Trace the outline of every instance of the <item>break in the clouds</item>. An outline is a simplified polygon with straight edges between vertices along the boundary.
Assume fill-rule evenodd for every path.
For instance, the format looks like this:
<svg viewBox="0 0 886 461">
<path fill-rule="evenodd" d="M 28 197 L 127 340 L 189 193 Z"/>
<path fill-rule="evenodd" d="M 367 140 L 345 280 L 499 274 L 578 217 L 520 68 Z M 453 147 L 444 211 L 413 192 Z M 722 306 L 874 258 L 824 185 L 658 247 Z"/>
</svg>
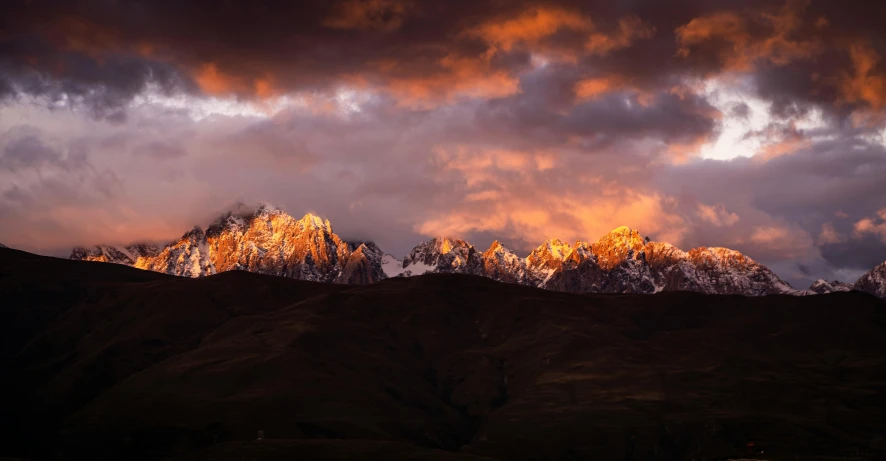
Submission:
<svg viewBox="0 0 886 461">
<path fill-rule="evenodd" d="M 401 255 L 423 238 L 444 234 L 465 238 L 482 247 L 496 237 L 524 252 L 549 237 L 589 240 L 623 224 L 679 246 L 728 246 L 749 254 L 799 286 L 819 277 L 850 279 L 886 258 L 886 100 L 886 4 L 874 2 L 784 1 L 608 1 L 604 2 L 353 0 L 326 2 L 52 2 L 12 0 L 0 24 L 0 242 L 32 251 L 62 255 L 73 245 L 169 239 L 237 203 L 271 202 L 296 215 L 310 210 L 328 217 L 343 238 L 374 239 L 386 250 Z"/>
</svg>

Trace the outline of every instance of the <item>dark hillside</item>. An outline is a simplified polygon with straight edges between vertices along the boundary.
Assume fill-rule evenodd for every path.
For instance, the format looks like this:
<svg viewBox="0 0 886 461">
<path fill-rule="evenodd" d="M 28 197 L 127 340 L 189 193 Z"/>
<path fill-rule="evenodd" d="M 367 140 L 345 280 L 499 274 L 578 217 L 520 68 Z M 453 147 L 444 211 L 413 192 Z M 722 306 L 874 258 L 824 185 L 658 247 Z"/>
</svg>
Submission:
<svg viewBox="0 0 886 461">
<path fill-rule="evenodd" d="M 14 392 L 4 393 L 2 455 L 110 459 L 351 459 L 687 459 L 750 457 L 787 460 L 835 457 L 882 459 L 886 454 L 886 315 L 883 301 L 859 292 L 802 297 L 774 296 L 752 298 L 681 293 L 650 295 L 574 295 L 500 283 L 476 276 L 434 275 L 388 280 L 366 286 L 326 285 L 236 271 L 200 279 L 175 278 L 111 264 L 66 261 L 0 249 L 0 275 L 4 344 L 3 380 L 14 384 Z M 253 443 L 259 429 L 267 440 Z"/>
</svg>

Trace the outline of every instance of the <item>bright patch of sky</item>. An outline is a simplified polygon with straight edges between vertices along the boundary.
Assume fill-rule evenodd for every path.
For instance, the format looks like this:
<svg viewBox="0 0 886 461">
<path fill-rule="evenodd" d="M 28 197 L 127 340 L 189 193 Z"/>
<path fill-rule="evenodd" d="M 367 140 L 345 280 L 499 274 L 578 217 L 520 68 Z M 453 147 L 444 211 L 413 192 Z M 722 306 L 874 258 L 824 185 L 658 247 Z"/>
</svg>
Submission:
<svg viewBox="0 0 886 461">
<path fill-rule="evenodd" d="M 339 110 L 346 115 L 353 113 L 361 112 L 362 110 L 361 106 L 367 102 L 370 97 L 369 93 L 348 89 L 339 89 L 335 95 L 335 100 L 337 101 Z"/>
<path fill-rule="evenodd" d="M 362 104 L 366 103 L 370 97 L 367 93 L 345 88 L 337 90 L 333 96 L 317 94 L 290 94 L 257 100 L 245 100 L 234 97 L 196 96 L 183 94 L 165 95 L 156 89 L 150 89 L 135 97 L 130 104 L 131 108 L 150 106 L 186 111 L 194 121 L 199 121 L 213 115 L 236 117 L 270 118 L 285 110 L 296 109 L 311 110 L 312 106 L 320 105 L 328 101 L 337 113 L 344 116 L 360 112 Z"/>
<path fill-rule="evenodd" d="M 744 136 L 750 131 L 761 130 L 769 124 L 771 120 L 768 114 L 768 104 L 761 99 L 751 96 L 749 89 L 736 85 L 725 85 L 716 79 L 712 79 L 705 83 L 704 95 L 710 104 L 717 108 L 723 115 L 720 135 L 717 140 L 703 147 L 701 153 L 703 158 L 726 160 L 738 157 L 750 157 L 760 150 L 762 142 L 758 139 Z M 749 109 L 745 115 L 735 110 L 743 104 Z"/>
<path fill-rule="evenodd" d="M 251 101 L 239 100 L 234 97 L 196 97 L 184 94 L 166 95 L 150 89 L 136 96 L 130 104 L 131 108 L 138 108 L 142 106 L 154 106 L 187 111 L 196 122 L 212 115 L 238 116 L 264 118 L 270 117 L 296 103 L 289 95 L 271 98 L 260 101 Z"/>
<path fill-rule="evenodd" d="M 703 94 L 711 105 L 717 108 L 722 114 L 721 134 L 714 142 L 701 147 L 701 157 L 709 159 L 727 160 L 739 157 L 752 157 L 766 148 L 768 141 L 775 142 L 779 140 L 768 140 L 763 136 L 747 136 L 748 133 L 761 131 L 774 121 L 769 112 L 769 102 L 755 96 L 750 82 L 746 78 L 732 77 L 727 80 L 721 79 L 712 79 L 705 82 Z M 821 133 L 815 133 L 828 126 L 821 111 L 815 109 L 794 120 L 796 129 L 802 131 L 811 139 L 822 139 Z M 738 110 L 743 106 L 747 107 L 746 111 Z"/>
</svg>

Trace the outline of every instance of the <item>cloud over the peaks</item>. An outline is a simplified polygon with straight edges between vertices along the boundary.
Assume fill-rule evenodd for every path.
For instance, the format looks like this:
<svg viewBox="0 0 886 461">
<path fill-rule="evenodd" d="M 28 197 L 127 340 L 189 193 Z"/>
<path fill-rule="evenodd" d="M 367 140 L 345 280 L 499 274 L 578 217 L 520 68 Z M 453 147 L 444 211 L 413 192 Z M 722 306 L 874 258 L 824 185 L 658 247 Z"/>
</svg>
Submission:
<svg viewBox="0 0 886 461">
<path fill-rule="evenodd" d="M 62 255 L 71 245 L 169 239 L 238 202 L 272 202 L 295 215 L 311 211 L 328 217 L 343 238 L 374 239 L 386 250 L 400 255 L 428 236 L 450 234 L 487 246 L 495 237 L 524 252 L 548 238 L 593 240 L 617 226 L 628 225 L 653 238 L 689 248 L 700 245 L 733 247 L 771 266 L 795 284 L 821 277 L 850 277 L 886 259 L 886 193 L 886 31 L 886 3 L 809 0 L 495 1 L 348 0 L 291 2 L 10 1 L 0 17 L 0 242 L 35 251 Z"/>
</svg>

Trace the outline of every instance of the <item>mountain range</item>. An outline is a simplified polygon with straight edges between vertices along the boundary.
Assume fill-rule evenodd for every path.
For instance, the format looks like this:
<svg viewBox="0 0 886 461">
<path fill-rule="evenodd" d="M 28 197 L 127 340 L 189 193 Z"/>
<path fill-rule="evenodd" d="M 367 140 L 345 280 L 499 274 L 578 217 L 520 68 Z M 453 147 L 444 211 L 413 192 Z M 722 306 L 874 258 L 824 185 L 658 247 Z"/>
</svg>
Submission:
<svg viewBox="0 0 886 461">
<path fill-rule="evenodd" d="M 204 230 L 197 226 L 163 247 L 149 244 L 135 244 L 123 247 L 100 245 L 90 248 L 75 248 L 69 259 L 116 263 L 177 276 L 199 277 L 232 270 L 239 270 L 311 281 L 351 284 L 366 284 L 393 277 L 405 277 L 431 273 L 453 273 L 483 276 L 499 281 L 571 293 L 655 293 L 665 291 L 691 291 L 712 294 L 733 294 L 751 296 L 778 294 L 808 295 L 854 290 L 864 291 L 886 299 L 886 262 L 875 268 L 853 284 L 818 280 L 807 290 L 794 289 L 765 266 L 738 251 L 716 247 L 701 247 L 684 251 L 668 243 L 656 242 L 627 227 L 616 228 L 593 243 L 578 241 L 573 244 L 550 238 L 523 259 L 497 240 L 483 252 L 461 239 L 438 237 L 419 244 L 401 260 L 384 252 L 371 241 L 347 242 L 334 233 L 330 222 L 310 213 L 298 220 L 272 205 L 260 205 L 254 210 L 225 213 Z"/>
</svg>

